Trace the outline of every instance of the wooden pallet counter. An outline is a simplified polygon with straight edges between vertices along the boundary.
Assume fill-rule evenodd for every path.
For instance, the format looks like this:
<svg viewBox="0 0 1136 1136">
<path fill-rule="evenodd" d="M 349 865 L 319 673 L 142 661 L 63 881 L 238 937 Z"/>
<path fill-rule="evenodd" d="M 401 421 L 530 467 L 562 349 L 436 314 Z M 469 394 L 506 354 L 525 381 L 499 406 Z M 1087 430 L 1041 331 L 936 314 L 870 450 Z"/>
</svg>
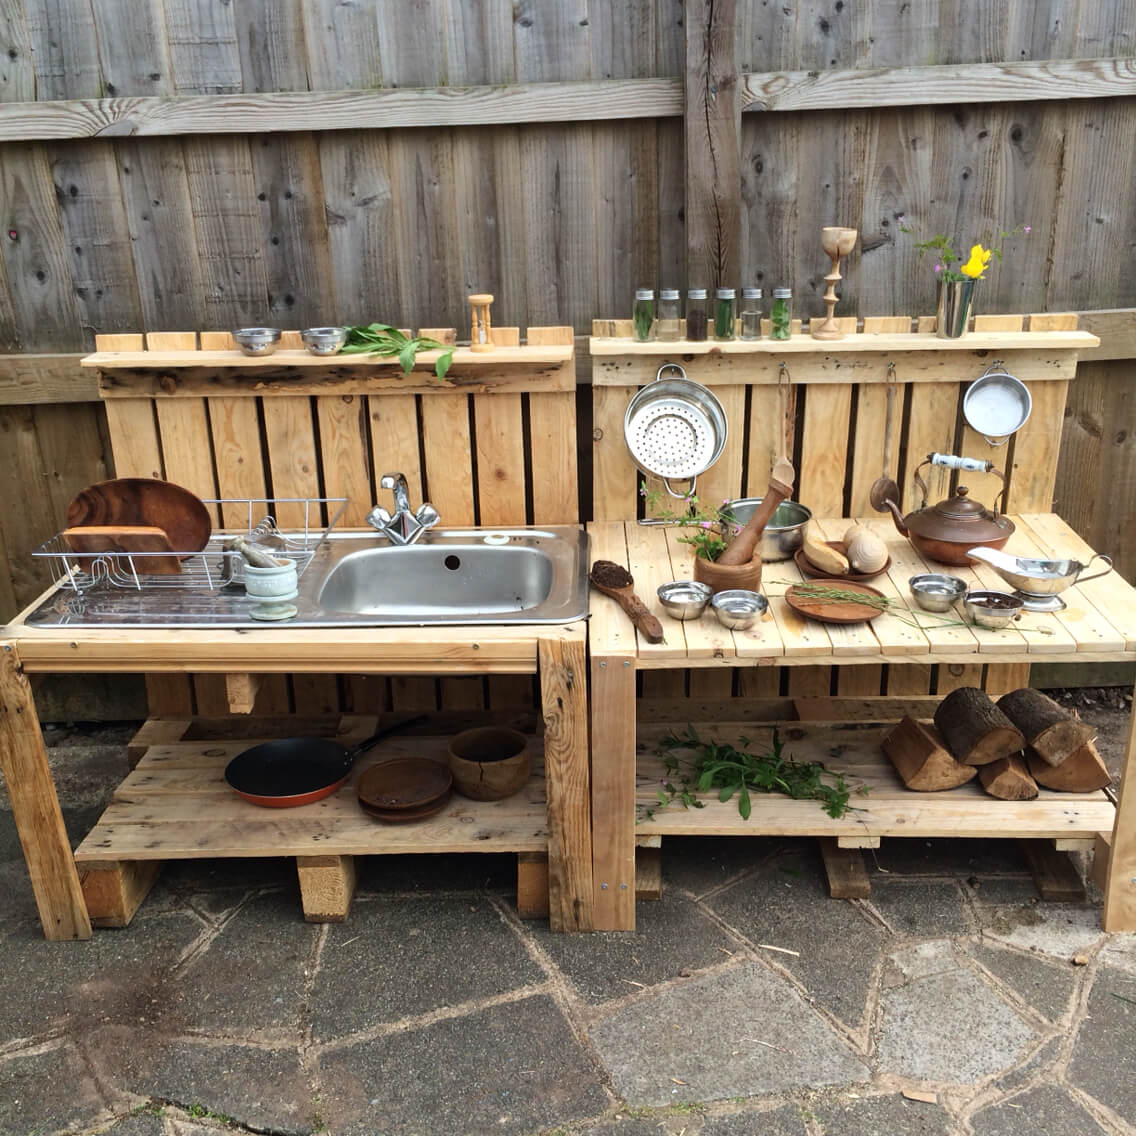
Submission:
<svg viewBox="0 0 1136 1136">
<path fill-rule="evenodd" d="M 636 825 L 637 805 L 654 804 L 662 769 L 651 744 L 673 725 L 636 721 L 636 675 L 681 669 L 761 676 L 782 665 L 792 668 L 824 664 L 847 670 L 886 666 L 919 667 L 961 661 L 981 674 L 983 665 L 1026 664 L 1035 659 L 1069 662 L 1136 659 L 1136 591 L 1114 572 L 1065 591 L 1066 611 L 1053 614 L 1026 613 L 1013 628 L 997 632 L 971 626 L 917 627 L 886 613 L 865 624 L 833 626 L 801 618 L 784 601 L 785 588 L 803 579 L 792 561 L 764 564 L 762 586 L 771 603 L 767 615 L 749 631 L 726 631 L 709 610 L 697 621 L 669 620 L 654 594 L 659 583 L 691 576 L 691 550 L 677 539 L 681 532 L 672 526 L 641 526 L 632 521 L 589 525 L 593 555 L 625 564 L 635 577 L 636 590 L 665 626 L 665 643 L 643 641 L 613 600 L 594 595 L 590 633 L 592 690 L 593 832 L 596 927 L 614 929 L 633 927 L 635 863 L 636 841 L 691 834 L 816 835 L 848 846 L 873 845 L 883 837 L 979 836 L 1095 842 L 1099 833 L 1112 833 L 1111 850 L 1100 853 L 1105 883 L 1104 928 L 1136 931 L 1136 732 L 1130 731 L 1119 803 L 1115 808 L 1105 794 L 1044 793 L 1035 801 L 1012 804 L 990 798 L 972 785 L 940 794 L 908 792 L 878 749 L 879 731 L 863 726 L 838 728 L 799 723 L 785 725 L 792 756 L 821 760 L 873 789 L 846 818 L 834 822 L 814 803 L 754 795 L 752 817 L 743 822 L 733 801 L 723 805 L 710 793 L 706 809 L 656 808 L 652 818 Z M 1071 529 L 1054 514 L 1017 515 L 1007 552 L 1025 556 L 1073 557 L 1086 563 L 1093 553 Z M 907 584 L 910 575 L 942 567 L 924 563 L 888 521 L 876 515 L 862 519 L 887 542 L 890 568 L 871 584 L 911 608 Z M 750 720 L 730 733 L 729 703 L 716 703 L 719 718 L 691 723 L 700 734 L 735 741 L 741 733 L 757 734 L 763 727 Z M 1004 581 L 985 566 L 949 570 L 975 587 L 1005 588 Z M 820 527 L 830 539 L 840 536 L 848 520 L 821 520 Z"/>
<path fill-rule="evenodd" d="M 54 629 L 27 627 L 24 613 L 4 629 L 0 657 L 0 758 L 46 938 L 89 938 L 92 914 L 112 924 L 144 895 L 162 859 L 225 856 L 297 856 L 309 915 L 328 903 L 327 892 L 340 896 L 331 914 L 344 911 L 353 881 L 352 855 L 395 852 L 504 851 L 546 858 L 550 926 L 559 930 L 590 930 L 592 901 L 589 766 L 586 700 L 586 626 L 514 627 L 217 631 Z M 348 786 L 326 801 L 292 810 L 263 810 L 237 799 L 219 780 L 228 757 L 252 743 L 247 739 L 195 741 L 189 732 L 169 734 L 170 721 L 156 722 L 140 764 L 117 791 L 110 807 L 75 856 L 70 849 L 26 674 L 59 671 L 141 671 L 151 675 L 221 674 L 234 700 L 248 696 L 246 679 L 263 673 L 322 674 L 338 669 L 360 674 L 469 675 L 537 675 L 544 723 L 542 769 L 521 797 L 489 805 L 461 802 L 425 822 L 390 831 L 361 817 Z M 436 738 L 390 739 L 382 753 L 410 750 L 438 756 L 443 740 Z M 367 736 L 374 720 L 352 719 L 346 736 Z"/>
</svg>

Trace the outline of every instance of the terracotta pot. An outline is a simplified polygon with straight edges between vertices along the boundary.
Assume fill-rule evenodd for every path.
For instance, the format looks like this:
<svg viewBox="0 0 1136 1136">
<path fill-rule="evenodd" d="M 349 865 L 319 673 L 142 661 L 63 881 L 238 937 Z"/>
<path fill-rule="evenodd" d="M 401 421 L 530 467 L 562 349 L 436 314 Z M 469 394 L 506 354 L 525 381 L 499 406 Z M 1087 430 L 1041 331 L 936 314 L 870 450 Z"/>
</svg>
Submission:
<svg viewBox="0 0 1136 1136">
<path fill-rule="evenodd" d="M 724 566 L 700 557 L 694 557 L 693 578 L 697 581 L 709 585 L 715 594 L 721 591 L 732 589 L 759 590 L 762 570 L 762 560 L 759 552 L 755 552 L 754 556 L 747 564 Z"/>
<path fill-rule="evenodd" d="M 449 746 L 449 763 L 457 792 L 471 799 L 485 801 L 500 800 L 515 794 L 528 782 L 531 772 L 531 759 L 526 736 L 518 731 L 501 727 L 483 727 L 464 731 L 452 739 Z"/>
</svg>

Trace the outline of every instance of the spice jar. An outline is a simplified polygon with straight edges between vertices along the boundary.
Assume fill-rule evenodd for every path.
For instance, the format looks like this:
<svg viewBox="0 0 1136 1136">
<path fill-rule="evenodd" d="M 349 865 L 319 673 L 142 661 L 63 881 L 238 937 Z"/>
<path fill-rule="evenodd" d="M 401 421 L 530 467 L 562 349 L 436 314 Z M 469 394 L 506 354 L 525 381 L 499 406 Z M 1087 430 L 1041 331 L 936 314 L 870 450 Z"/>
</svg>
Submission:
<svg viewBox="0 0 1136 1136">
<path fill-rule="evenodd" d="M 714 339 L 722 341 L 733 340 L 735 336 L 735 289 L 729 288 L 717 288 L 716 293 L 714 324 Z"/>
<path fill-rule="evenodd" d="M 772 291 L 773 301 L 771 312 L 771 339 L 786 340 L 790 338 L 790 333 L 792 314 L 792 293 L 790 288 L 777 288 Z"/>
<path fill-rule="evenodd" d="M 669 341 L 676 341 L 681 338 L 683 329 L 680 317 L 680 292 L 676 289 L 661 289 L 659 294 L 657 336 L 658 340 Z"/>
<path fill-rule="evenodd" d="M 654 293 L 653 289 L 636 289 L 633 316 L 634 333 L 637 340 L 643 342 L 653 340 L 656 335 Z"/>
<path fill-rule="evenodd" d="M 691 341 L 700 342 L 707 340 L 708 323 L 707 302 L 707 289 L 692 289 L 687 290 L 686 338 Z"/>
<path fill-rule="evenodd" d="M 761 338 L 761 310 L 762 288 L 751 287 L 742 289 L 742 300 L 740 316 L 741 322 L 741 328 L 740 339 L 745 340 L 756 340 Z"/>
</svg>

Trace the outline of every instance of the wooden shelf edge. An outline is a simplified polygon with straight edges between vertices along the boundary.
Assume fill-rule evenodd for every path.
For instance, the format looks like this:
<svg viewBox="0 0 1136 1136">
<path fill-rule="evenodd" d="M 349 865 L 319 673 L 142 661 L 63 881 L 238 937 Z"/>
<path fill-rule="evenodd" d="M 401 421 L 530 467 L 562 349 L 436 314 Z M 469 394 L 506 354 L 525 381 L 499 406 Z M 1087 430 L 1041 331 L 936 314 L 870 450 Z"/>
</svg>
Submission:
<svg viewBox="0 0 1136 1136">
<path fill-rule="evenodd" d="M 81 367 L 111 371 L 119 369 L 153 368 L 170 369 L 193 367 L 218 368 L 223 367 L 253 370 L 286 367 L 302 368 L 353 367 L 388 369 L 400 366 L 396 357 L 375 358 L 357 355 L 316 356 L 304 350 L 280 349 L 268 357 L 249 357 L 236 350 L 207 351 L 201 350 L 171 351 L 105 351 L 88 354 L 79 361 Z M 535 363 L 564 363 L 574 358 L 574 345 L 524 345 L 517 347 L 500 347 L 488 352 L 475 352 L 468 348 L 458 347 L 453 350 L 453 366 L 479 366 L 524 365 Z M 431 366 L 443 352 L 433 350 L 420 352 L 415 358 L 416 366 Z"/>
</svg>

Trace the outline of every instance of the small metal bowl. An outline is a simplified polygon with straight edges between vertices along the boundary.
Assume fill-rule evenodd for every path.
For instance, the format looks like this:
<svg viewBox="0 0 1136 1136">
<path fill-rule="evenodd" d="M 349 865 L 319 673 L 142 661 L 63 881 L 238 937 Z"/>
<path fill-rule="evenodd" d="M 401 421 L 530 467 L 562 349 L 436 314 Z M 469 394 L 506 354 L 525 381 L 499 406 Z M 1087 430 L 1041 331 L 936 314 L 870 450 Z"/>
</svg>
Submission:
<svg viewBox="0 0 1136 1136">
<path fill-rule="evenodd" d="M 683 621 L 700 618 L 712 595 L 712 589 L 706 584 L 691 580 L 681 580 L 659 586 L 657 590 L 658 597 L 666 613 L 672 618 Z"/>
<path fill-rule="evenodd" d="M 752 626 L 767 610 L 768 602 L 765 596 L 757 592 L 741 589 L 729 589 L 718 592 L 710 601 L 720 623 L 731 630 L 745 630 Z"/>
<path fill-rule="evenodd" d="M 342 347 L 346 341 L 348 330 L 344 327 L 315 327 L 302 330 L 301 337 L 305 346 L 310 353 L 320 356 L 326 356 L 335 355 Z"/>
<path fill-rule="evenodd" d="M 909 587 L 919 607 L 927 611 L 943 613 L 950 611 L 956 601 L 964 596 L 967 591 L 967 585 L 962 579 L 947 574 L 935 573 L 915 575 L 909 579 Z"/>
<path fill-rule="evenodd" d="M 965 607 L 975 625 L 991 629 L 1003 629 L 1020 616 L 1023 606 L 1023 601 L 1014 595 L 997 591 L 983 590 L 969 592 L 964 602 Z"/>
<path fill-rule="evenodd" d="M 263 327 L 252 327 L 235 330 L 232 335 L 243 353 L 248 356 L 263 357 L 271 355 L 276 351 L 282 334 L 279 329 Z"/>
</svg>

